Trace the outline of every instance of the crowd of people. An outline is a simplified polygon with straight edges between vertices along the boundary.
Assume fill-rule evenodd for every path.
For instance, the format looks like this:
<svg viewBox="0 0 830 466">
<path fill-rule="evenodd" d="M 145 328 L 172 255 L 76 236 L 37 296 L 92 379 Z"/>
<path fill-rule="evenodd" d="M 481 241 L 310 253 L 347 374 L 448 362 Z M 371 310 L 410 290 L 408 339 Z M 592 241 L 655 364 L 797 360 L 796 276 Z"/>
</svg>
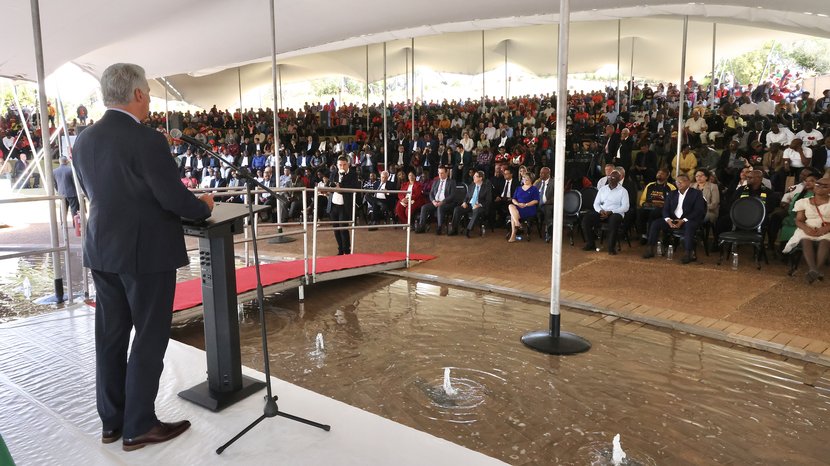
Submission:
<svg viewBox="0 0 830 466">
<path fill-rule="evenodd" d="M 736 199 L 749 196 L 762 198 L 767 209 L 763 230 L 767 247 L 780 253 L 788 240 L 784 226 L 796 222 L 795 201 L 805 196 L 806 178 L 822 179 L 830 167 L 830 89 L 817 98 L 804 91 L 787 70 L 757 86 L 726 85 L 702 86 L 691 77 L 684 85 L 631 83 L 624 87 L 569 94 L 565 163 L 566 190 L 597 189 L 593 205 L 585 205 L 581 225 L 587 233 L 585 249 L 595 249 L 593 230 L 603 224 L 609 253 L 615 255 L 617 235 L 635 232 L 643 244 L 653 246 L 664 229 L 690 231 L 683 262 L 695 261 L 692 237 L 698 228 L 711 231 L 716 244 L 720 233 L 731 231 L 730 209 Z M 332 186 L 338 177 L 338 160 L 343 157 L 361 187 L 373 190 L 401 189 L 411 192 L 366 194 L 358 197 L 365 222 L 410 221 L 418 233 L 427 231 L 435 221 L 435 234 L 471 234 L 478 223 L 490 228 L 507 228 L 506 240 L 514 241 L 534 223 L 547 239 L 551 238 L 556 104 L 555 95 L 545 94 L 511 98 L 420 103 L 400 102 L 374 106 L 307 103 L 300 109 L 278 110 L 280 147 L 274 147 L 272 109 L 218 110 L 168 114 L 176 129 L 211 146 L 225 161 L 246 168 L 272 187 Z M 227 163 L 207 157 L 200 149 L 166 133 L 183 181 L 188 187 L 242 186 L 239 176 Z M 665 215 L 668 203 L 688 200 L 685 186 L 702 192 L 703 208 L 695 204 L 695 219 Z M 281 205 L 282 217 L 289 220 L 303 214 L 297 194 Z M 151 113 L 144 123 L 165 133 L 168 123 L 164 113 Z M 331 196 L 307 200 L 332 210 Z M 385 110 L 389 127 L 384 155 L 383 114 Z M 684 100 L 684 118 L 678 116 L 680 99 Z M 277 206 L 266 194 L 259 201 Z M 278 156 L 281 174 L 274 173 Z M 225 200 L 242 202 L 240 195 Z M 644 256 L 655 254 L 649 247 Z"/>
</svg>

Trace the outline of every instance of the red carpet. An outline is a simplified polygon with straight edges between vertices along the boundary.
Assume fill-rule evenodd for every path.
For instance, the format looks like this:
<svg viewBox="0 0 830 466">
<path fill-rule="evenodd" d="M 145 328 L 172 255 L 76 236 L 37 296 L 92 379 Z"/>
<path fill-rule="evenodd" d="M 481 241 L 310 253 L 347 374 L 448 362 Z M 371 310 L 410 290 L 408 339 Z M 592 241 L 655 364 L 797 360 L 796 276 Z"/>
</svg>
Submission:
<svg viewBox="0 0 830 466">
<path fill-rule="evenodd" d="M 405 260 L 405 253 L 399 252 L 386 252 L 382 254 L 354 254 L 348 255 L 319 257 L 317 261 L 317 274 L 347 269 L 363 267 L 398 261 Z M 304 261 L 299 260 L 260 265 L 260 269 L 263 286 L 267 286 L 302 277 L 304 272 Z M 198 278 L 178 283 L 174 300 L 173 312 L 189 309 L 202 304 L 201 278 Z M 256 273 L 254 265 L 236 270 L 237 295 L 256 289 Z M 435 256 L 419 254 L 410 254 L 410 259 L 417 261 L 427 261 L 435 258 Z M 313 264 L 309 260 L 309 275 Z"/>
</svg>

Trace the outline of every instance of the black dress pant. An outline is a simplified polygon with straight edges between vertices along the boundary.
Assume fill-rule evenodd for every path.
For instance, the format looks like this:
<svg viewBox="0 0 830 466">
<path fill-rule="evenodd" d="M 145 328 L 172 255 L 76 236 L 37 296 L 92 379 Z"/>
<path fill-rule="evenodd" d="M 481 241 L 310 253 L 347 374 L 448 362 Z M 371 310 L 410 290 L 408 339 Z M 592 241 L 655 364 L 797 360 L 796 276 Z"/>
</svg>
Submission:
<svg viewBox="0 0 830 466">
<path fill-rule="evenodd" d="M 688 253 L 692 253 L 694 250 L 694 244 L 695 234 L 699 226 L 699 223 L 693 221 L 689 221 L 684 223 L 680 229 L 683 233 L 684 250 Z M 653 221 L 649 228 L 648 239 L 648 244 L 652 246 L 657 244 L 659 237 L 664 232 L 672 229 L 664 219 L 663 219 Z"/>
<path fill-rule="evenodd" d="M 482 206 L 474 209 L 469 203 L 466 208 L 461 205 L 457 206 L 453 211 L 452 220 L 452 230 L 457 231 L 462 218 L 464 215 L 468 215 L 468 221 L 466 227 L 467 230 L 471 230 L 474 228 L 475 224 L 485 213 L 485 208 Z"/>
<path fill-rule="evenodd" d="M 136 437 L 149 431 L 158 422 L 154 407 L 163 366 L 163 360 L 169 340 L 176 280 L 176 271 L 142 274 L 111 273 L 91 270 L 96 289 L 96 384 L 97 406 L 104 430 L 121 429 L 125 438 Z M 128 361 L 127 354 L 131 331 L 134 326 L 135 332 Z"/>
<path fill-rule="evenodd" d="M 603 220 L 598 212 L 593 211 L 588 213 L 583 217 L 582 226 L 586 236 L 586 247 L 595 248 L 595 239 L 596 237 L 595 228 L 603 222 L 608 222 L 608 233 L 607 246 L 609 251 L 615 251 L 616 244 L 619 227 L 623 222 L 623 216 L 614 212 Z"/>
<path fill-rule="evenodd" d="M 338 246 L 338 254 L 351 254 L 350 235 L 350 230 L 336 230 L 334 233 Z M 347 208 L 351 210 L 351 206 L 348 207 L 344 205 L 331 204 L 330 219 L 336 222 L 351 222 L 351 212 L 347 212 Z M 348 223 L 334 223 L 332 227 L 343 227 L 348 226 Z"/>
</svg>

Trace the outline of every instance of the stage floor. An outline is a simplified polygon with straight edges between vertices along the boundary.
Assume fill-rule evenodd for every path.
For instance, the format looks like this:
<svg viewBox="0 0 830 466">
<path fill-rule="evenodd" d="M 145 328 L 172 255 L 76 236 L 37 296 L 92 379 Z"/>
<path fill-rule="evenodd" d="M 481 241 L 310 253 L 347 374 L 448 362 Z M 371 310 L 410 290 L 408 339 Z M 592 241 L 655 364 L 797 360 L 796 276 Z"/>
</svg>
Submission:
<svg viewBox="0 0 830 466">
<path fill-rule="evenodd" d="M 219 456 L 214 451 L 262 413 L 264 390 L 218 413 L 213 413 L 179 398 L 176 393 L 204 381 L 206 366 L 204 351 L 171 340 L 165 360 L 165 368 L 156 405 L 158 416 L 163 420 L 189 419 L 194 426 L 176 440 L 127 453 L 121 450 L 120 442 L 104 446 L 100 441 L 100 426 L 95 407 L 94 380 L 94 312 L 83 304 L 63 311 L 16 321 L 0 326 L 0 431 L 16 463 L 22 465 L 202 464 L 379 465 L 474 465 L 505 464 L 500 461 L 275 378 L 271 380 L 282 411 L 333 426 L 329 433 L 279 417 L 265 420 Z M 243 367 L 244 374 L 263 380 L 263 373 Z"/>
</svg>

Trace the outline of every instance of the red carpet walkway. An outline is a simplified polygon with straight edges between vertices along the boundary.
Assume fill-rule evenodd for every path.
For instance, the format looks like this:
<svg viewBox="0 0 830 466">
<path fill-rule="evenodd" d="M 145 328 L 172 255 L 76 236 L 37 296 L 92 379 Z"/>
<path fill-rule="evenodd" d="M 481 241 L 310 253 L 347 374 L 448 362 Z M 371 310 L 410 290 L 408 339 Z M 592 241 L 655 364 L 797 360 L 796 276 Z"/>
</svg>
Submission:
<svg viewBox="0 0 830 466">
<path fill-rule="evenodd" d="M 405 260 L 405 254 L 400 252 L 386 252 L 382 254 L 355 254 L 335 256 L 318 257 L 316 271 L 318 275 L 336 271 L 372 266 Z M 263 264 L 260 267 L 261 276 L 264 287 L 303 277 L 304 273 L 304 260 L 300 260 Z M 173 313 L 193 308 L 202 304 L 202 297 L 201 278 L 197 278 L 177 283 Z M 254 266 L 237 269 L 236 276 L 237 295 L 254 290 L 256 286 L 256 272 Z M 410 260 L 424 261 L 434 259 L 435 256 L 419 254 L 410 254 Z M 309 275 L 313 264 L 309 259 Z"/>
</svg>

